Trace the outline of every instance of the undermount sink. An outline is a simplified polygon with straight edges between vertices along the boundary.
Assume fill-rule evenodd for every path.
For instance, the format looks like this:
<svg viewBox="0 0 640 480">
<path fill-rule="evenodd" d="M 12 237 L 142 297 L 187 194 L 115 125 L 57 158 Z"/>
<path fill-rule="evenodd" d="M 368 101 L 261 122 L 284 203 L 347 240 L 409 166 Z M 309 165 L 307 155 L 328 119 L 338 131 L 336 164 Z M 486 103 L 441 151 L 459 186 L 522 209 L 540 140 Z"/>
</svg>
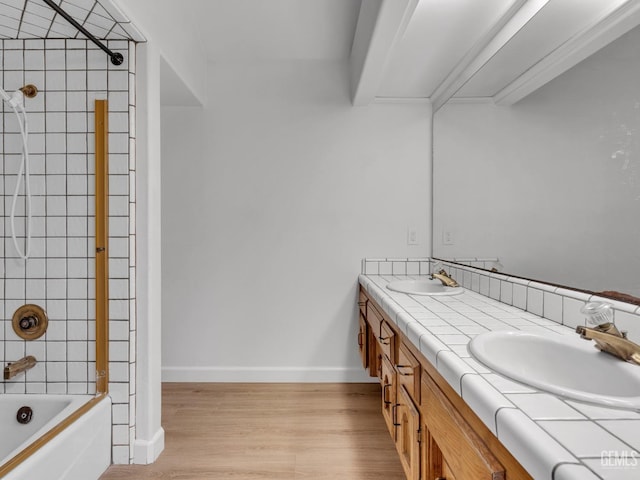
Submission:
<svg viewBox="0 0 640 480">
<path fill-rule="evenodd" d="M 545 336 L 526 332 L 496 331 L 481 334 L 472 339 L 468 345 L 468 350 L 474 358 L 490 369 L 520 383 L 570 399 L 607 407 L 640 411 L 640 366 L 631 364 L 596 349 L 593 342 L 569 335 Z"/>
<path fill-rule="evenodd" d="M 404 280 L 391 282 L 385 286 L 390 290 L 403 293 L 418 295 L 427 295 L 431 296 L 446 295 L 456 295 L 461 293 L 465 290 L 461 287 L 451 287 L 443 285 L 440 280 L 434 279 L 422 279 L 418 280 Z"/>
</svg>

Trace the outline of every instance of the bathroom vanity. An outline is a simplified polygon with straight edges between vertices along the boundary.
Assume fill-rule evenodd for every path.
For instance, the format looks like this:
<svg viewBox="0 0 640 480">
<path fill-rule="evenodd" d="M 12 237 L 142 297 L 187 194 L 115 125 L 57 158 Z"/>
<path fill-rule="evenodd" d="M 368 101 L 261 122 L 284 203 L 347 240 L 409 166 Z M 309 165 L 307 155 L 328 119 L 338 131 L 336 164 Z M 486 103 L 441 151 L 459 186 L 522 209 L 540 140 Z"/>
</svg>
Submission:
<svg viewBox="0 0 640 480">
<path fill-rule="evenodd" d="M 532 478 L 484 425 L 432 365 L 367 292 L 361 287 L 359 292 L 360 330 L 358 336 L 358 344 L 364 368 L 368 368 L 371 375 L 379 377 L 382 388 L 382 413 L 390 433 L 395 442 L 405 474 L 409 480 L 432 479 L 458 479 L 495 480 L 507 478 L 528 479 Z"/>
<path fill-rule="evenodd" d="M 411 295 L 386 288 L 392 282 L 427 277 L 429 261 L 400 260 L 363 261 L 358 300 L 359 316 L 358 346 L 362 365 L 381 383 L 381 411 L 399 454 L 407 479 L 413 480 L 454 479 L 459 480 L 506 479 L 568 480 L 619 479 L 640 478 L 640 413 L 632 409 L 614 409 L 561 397 L 508 379 L 491 370 L 473 358 L 466 347 L 472 338 L 482 333 L 494 331 L 522 331 L 559 340 L 576 341 L 575 327 L 585 320 L 578 309 L 593 296 L 460 265 L 445 265 L 449 272 L 464 288 L 463 294 L 448 296 Z M 638 307 L 613 301 L 616 311 L 616 320 L 623 328 L 640 322 Z"/>
</svg>

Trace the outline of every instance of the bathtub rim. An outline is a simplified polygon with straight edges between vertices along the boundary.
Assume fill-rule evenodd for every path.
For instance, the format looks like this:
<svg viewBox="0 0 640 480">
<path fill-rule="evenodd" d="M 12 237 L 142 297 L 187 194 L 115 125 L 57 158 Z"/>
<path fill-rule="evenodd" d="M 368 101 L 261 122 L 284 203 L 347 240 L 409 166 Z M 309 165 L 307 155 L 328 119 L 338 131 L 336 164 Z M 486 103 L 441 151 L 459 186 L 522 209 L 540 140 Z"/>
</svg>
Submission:
<svg viewBox="0 0 640 480">
<path fill-rule="evenodd" d="M 2 478 L 34 454 L 82 416 L 89 411 L 103 400 L 109 396 L 105 393 L 101 393 L 87 401 L 41 436 L 35 440 L 24 449 L 0 466 L 0 478 Z"/>
</svg>

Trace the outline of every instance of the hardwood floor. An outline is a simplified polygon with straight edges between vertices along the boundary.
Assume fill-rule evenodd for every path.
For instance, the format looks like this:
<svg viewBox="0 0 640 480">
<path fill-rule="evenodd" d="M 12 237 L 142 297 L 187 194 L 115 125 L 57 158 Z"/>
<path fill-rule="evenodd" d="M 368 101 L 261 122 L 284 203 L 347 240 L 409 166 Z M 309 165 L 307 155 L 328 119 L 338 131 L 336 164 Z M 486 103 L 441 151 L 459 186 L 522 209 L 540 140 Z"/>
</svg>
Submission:
<svg viewBox="0 0 640 480">
<path fill-rule="evenodd" d="M 218 479 L 251 480 L 258 479 L 405 480 L 398 456 L 380 411 L 380 387 L 376 384 L 182 384 L 163 384 L 163 426 L 165 430 L 165 450 L 155 464 L 144 466 L 112 466 L 99 480 L 138 479 Z"/>
</svg>

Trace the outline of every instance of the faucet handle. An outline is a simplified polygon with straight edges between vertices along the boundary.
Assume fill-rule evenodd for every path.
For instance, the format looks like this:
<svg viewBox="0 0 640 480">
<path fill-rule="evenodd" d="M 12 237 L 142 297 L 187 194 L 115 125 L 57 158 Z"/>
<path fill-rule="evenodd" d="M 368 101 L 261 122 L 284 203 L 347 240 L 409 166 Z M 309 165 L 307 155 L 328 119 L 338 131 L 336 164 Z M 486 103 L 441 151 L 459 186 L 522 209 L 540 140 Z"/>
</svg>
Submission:
<svg viewBox="0 0 640 480">
<path fill-rule="evenodd" d="M 613 323 L 613 305 L 606 302 L 588 302 L 579 311 L 584 314 L 588 323 L 594 325 L 600 325 L 608 323 Z"/>
</svg>

